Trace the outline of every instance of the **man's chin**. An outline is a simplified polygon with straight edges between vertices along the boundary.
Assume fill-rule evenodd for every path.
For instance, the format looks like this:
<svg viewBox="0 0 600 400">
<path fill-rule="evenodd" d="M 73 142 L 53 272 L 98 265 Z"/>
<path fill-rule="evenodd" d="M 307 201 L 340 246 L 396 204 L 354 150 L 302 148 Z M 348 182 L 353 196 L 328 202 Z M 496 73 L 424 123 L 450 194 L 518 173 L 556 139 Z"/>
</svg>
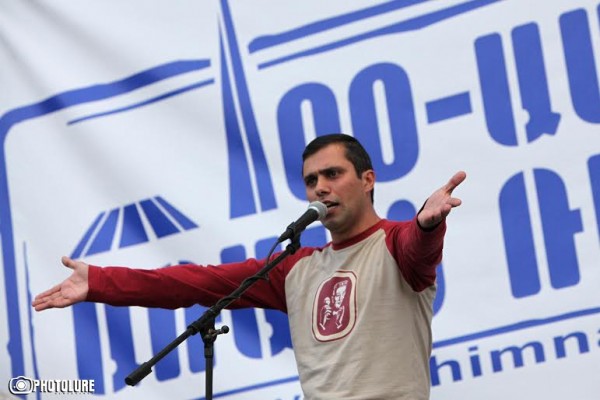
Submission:
<svg viewBox="0 0 600 400">
<path fill-rule="evenodd" d="M 331 231 L 334 229 L 335 229 L 335 223 L 329 217 L 325 217 L 321 222 L 323 226 L 327 229 Z"/>
<path fill-rule="evenodd" d="M 338 221 L 332 217 L 328 216 L 322 221 L 321 221 L 324 227 L 332 233 L 336 232 L 340 229 L 340 225 Z"/>
</svg>

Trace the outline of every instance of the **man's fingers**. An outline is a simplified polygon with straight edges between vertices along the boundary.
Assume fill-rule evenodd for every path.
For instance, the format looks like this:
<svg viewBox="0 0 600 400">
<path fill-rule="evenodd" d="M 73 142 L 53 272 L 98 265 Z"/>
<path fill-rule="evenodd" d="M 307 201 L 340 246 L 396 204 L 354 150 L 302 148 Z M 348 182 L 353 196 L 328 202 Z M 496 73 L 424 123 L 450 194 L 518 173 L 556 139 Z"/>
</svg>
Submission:
<svg viewBox="0 0 600 400">
<path fill-rule="evenodd" d="M 34 309 L 37 311 L 42 311 L 51 307 L 46 303 L 36 303 L 38 304 L 33 304 Z"/>
<path fill-rule="evenodd" d="M 458 172 L 454 174 L 454 175 L 445 186 L 444 188 L 447 192 L 451 194 L 454 189 L 463 182 L 466 178 L 466 173 L 463 171 L 458 171 Z"/>
<path fill-rule="evenodd" d="M 61 304 L 61 301 L 65 301 L 64 300 L 58 300 L 54 300 L 52 301 L 48 300 L 34 305 L 34 309 L 37 311 L 41 311 L 52 308 L 63 308 L 66 306 Z"/>
<path fill-rule="evenodd" d="M 458 198 L 450 198 L 447 203 L 448 204 L 453 208 L 456 207 L 460 206 L 462 203 L 462 201 Z"/>
<path fill-rule="evenodd" d="M 34 302 L 43 300 L 43 299 L 48 297 L 55 293 L 61 292 L 60 291 L 61 284 L 59 284 L 39 294 L 35 297 Z"/>
<path fill-rule="evenodd" d="M 50 308 L 61 308 L 65 306 L 65 302 L 69 300 L 64 298 L 60 290 L 57 291 L 49 292 L 45 295 L 39 295 L 33 300 L 32 305 L 36 311 L 41 311 Z"/>
<path fill-rule="evenodd" d="M 50 296 L 46 296 L 42 297 L 38 296 L 33 300 L 32 305 L 36 310 L 38 310 L 48 308 L 48 304 L 51 300 Z"/>
<path fill-rule="evenodd" d="M 61 259 L 61 263 L 62 261 L 63 265 L 71 269 L 74 269 L 76 265 L 76 262 L 70 258 L 66 256 L 63 256 Z"/>
<path fill-rule="evenodd" d="M 46 292 L 43 294 L 38 295 L 34 300 L 33 299 L 32 306 L 37 310 L 35 311 L 40 311 L 51 307 L 51 303 L 52 299 L 56 296 L 57 292 Z"/>
</svg>

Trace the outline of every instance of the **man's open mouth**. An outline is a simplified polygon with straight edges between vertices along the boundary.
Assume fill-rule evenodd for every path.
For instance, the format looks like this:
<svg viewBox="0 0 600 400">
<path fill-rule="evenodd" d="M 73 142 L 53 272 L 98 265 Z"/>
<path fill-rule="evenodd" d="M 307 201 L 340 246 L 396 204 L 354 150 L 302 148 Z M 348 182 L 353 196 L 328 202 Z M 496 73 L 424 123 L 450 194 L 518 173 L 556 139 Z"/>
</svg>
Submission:
<svg viewBox="0 0 600 400">
<path fill-rule="evenodd" d="M 324 203 L 328 209 L 330 209 L 339 205 L 339 203 L 335 202 L 328 201 L 324 202 Z"/>
</svg>

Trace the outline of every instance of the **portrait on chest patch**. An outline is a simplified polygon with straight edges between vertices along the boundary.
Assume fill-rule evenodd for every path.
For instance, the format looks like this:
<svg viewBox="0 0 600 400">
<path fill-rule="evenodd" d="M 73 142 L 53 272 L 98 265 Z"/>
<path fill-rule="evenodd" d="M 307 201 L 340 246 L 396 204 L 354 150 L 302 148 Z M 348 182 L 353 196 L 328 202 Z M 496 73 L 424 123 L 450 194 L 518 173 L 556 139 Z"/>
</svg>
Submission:
<svg viewBox="0 0 600 400">
<path fill-rule="evenodd" d="M 316 293 L 313 306 L 312 325 L 313 336 L 319 341 L 330 341 L 339 339 L 344 337 L 350 333 L 355 325 L 357 308 L 356 303 L 356 287 L 357 277 L 352 271 L 337 271 L 329 278 L 321 283 Z"/>
</svg>

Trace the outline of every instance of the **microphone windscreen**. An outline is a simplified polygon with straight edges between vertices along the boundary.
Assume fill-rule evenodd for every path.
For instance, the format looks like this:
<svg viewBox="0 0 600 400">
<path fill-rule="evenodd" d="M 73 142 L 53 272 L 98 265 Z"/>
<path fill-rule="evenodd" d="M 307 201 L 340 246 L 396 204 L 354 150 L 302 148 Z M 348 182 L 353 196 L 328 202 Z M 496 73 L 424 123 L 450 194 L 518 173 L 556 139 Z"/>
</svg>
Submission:
<svg viewBox="0 0 600 400">
<path fill-rule="evenodd" d="M 308 208 L 310 209 L 314 209 L 318 214 L 318 220 L 321 220 L 327 215 L 328 211 L 327 206 L 323 203 L 319 201 L 314 201 L 309 204 Z"/>
</svg>

